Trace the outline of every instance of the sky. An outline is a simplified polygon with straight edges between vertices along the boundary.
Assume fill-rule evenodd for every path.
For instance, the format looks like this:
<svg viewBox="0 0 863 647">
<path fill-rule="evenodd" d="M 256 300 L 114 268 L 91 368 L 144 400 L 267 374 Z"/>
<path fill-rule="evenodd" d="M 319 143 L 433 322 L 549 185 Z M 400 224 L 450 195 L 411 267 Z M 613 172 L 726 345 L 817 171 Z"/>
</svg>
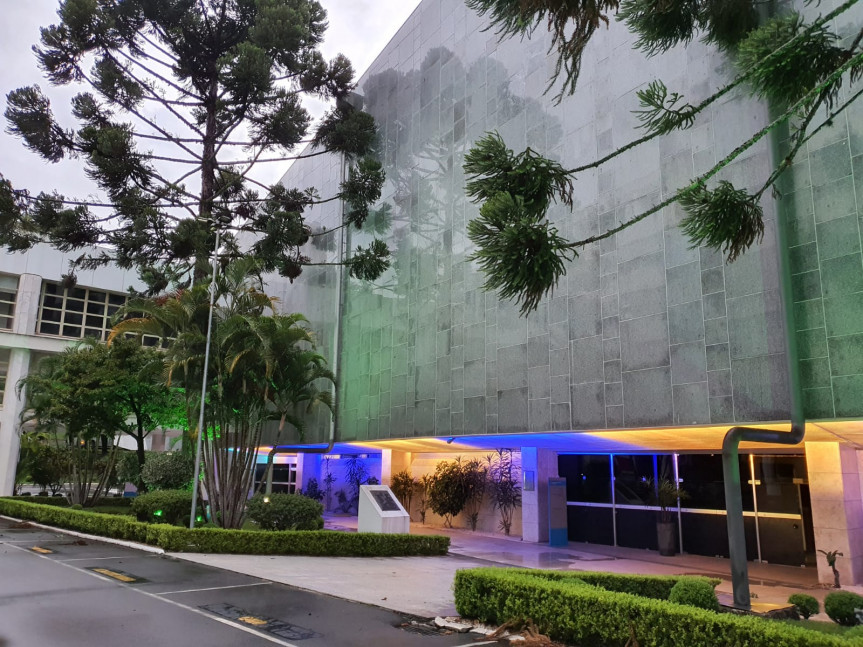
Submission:
<svg viewBox="0 0 863 647">
<path fill-rule="evenodd" d="M 39 28 L 57 22 L 58 0 L 0 0 L 3 18 L 0 24 L 0 94 L 3 98 L 1 112 L 5 109 L 5 97 L 11 90 L 24 86 L 38 84 L 51 100 L 52 109 L 62 126 L 71 127 L 76 123 L 67 110 L 71 97 L 87 88 L 79 85 L 52 88 L 42 76 L 30 47 L 39 40 Z M 322 50 L 328 60 L 341 52 L 351 60 L 359 78 L 411 14 L 421 0 L 319 0 L 327 11 L 330 25 Z M 44 190 L 62 192 L 67 198 L 97 197 L 99 191 L 86 176 L 79 160 L 64 160 L 56 164 L 46 162 L 25 148 L 19 139 L 5 133 L 5 118 L 0 133 L 0 172 L 17 188 L 28 189 L 35 193 Z M 250 176 L 269 185 L 279 179 L 287 168 L 288 163 L 272 163 L 258 166 Z M 309 109 L 316 116 L 323 110 L 322 106 L 309 103 Z"/>
</svg>

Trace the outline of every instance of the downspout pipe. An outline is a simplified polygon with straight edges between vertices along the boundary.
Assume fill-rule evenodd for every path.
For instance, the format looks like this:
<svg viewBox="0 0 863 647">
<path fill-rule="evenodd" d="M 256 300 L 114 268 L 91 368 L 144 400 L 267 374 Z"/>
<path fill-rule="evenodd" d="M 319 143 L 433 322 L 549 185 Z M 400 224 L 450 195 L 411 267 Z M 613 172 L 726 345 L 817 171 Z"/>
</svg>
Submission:
<svg viewBox="0 0 863 647">
<path fill-rule="evenodd" d="M 790 431 L 769 430 L 746 427 L 735 427 L 729 430 L 724 438 L 722 448 L 723 470 L 734 606 L 739 609 L 747 610 L 751 609 L 739 462 L 739 443 L 744 442 L 796 445 L 803 441 L 805 432 L 805 416 L 799 367 L 790 260 L 788 250 L 787 228 L 782 211 L 777 204 L 777 232 L 781 301 L 784 322 L 786 346 L 786 356 L 790 395 Z M 771 134 L 771 154 L 775 164 L 781 157 L 777 144 L 782 131 L 787 137 L 787 126 Z"/>
</svg>

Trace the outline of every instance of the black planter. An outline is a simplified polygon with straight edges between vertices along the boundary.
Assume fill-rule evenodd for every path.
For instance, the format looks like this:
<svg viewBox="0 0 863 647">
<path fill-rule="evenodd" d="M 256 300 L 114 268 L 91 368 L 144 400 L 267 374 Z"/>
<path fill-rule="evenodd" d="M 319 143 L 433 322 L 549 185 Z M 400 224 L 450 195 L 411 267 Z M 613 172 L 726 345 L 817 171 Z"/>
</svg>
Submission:
<svg viewBox="0 0 863 647">
<path fill-rule="evenodd" d="M 659 551 L 662 556 L 674 556 L 677 552 L 677 525 L 676 521 L 657 521 L 657 536 Z"/>
</svg>

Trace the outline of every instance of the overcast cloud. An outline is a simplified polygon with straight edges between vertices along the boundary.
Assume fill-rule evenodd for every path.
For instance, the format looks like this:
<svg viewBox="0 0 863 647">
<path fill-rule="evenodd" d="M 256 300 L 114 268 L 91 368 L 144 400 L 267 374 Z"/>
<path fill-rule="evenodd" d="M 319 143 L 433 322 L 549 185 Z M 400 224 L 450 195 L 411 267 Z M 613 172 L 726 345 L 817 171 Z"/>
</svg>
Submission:
<svg viewBox="0 0 863 647">
<path fill-rule="evenodd" d="M 12 90 L 26 85 L 39 84 L 49 97 L 54 111 L 61 124 L 70 127 L 75 123 L 67 111 L 71 97 L 84 90 L 84 86 L 51 87 L 42 77 L 30 47 L 39 40 L 39 28 L 57 22 L 58 0 L 0 0 L 3 18 L 0 22 L 0 91 L 2 98 L 1 114 L 5 107 L 5 95 Z M 359 78 L 417 6 L 420 0 L 319 0 L 328 12 L 330 27 L 322 49 L 327 60 L 341 52 L 351 60 Z M 5 119 L 0 134 L 0 173 L 8 178 L 16 188 L 25 188 L 34 192 L 56 190 L 69 197 L 98 196 L 98 189 L 86 178 L 80 160 L 64 160 L 57 164 L 48 163 L 26 149 L 20 140 L 5 133 Z M 287 163 L 259 165 L 250 176 L 265 183 L 275 182 L 285 171 Z M 322 108 L 310 103 L 309 108 L 317 117 Z"/>
</svg>

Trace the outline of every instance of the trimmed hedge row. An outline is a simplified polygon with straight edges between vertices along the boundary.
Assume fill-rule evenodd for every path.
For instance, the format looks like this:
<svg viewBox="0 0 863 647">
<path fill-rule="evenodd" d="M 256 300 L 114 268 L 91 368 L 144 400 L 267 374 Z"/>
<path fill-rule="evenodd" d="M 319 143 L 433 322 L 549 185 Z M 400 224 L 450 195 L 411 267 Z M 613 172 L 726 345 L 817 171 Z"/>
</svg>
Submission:
<svg viewBox="0 0 863 647">
<path fill-rule="evenodd" d="M 362 557 L 446 555 L 450 541 L 448 537 L 421 535 L 354 533 L 327 531 L 250 531 L 209 528 L 190 529 L 162 524 L 148 524 L 139 522 L 130 517 L 67 509 L 4 498 L 0 498 L 0 514 L 106 537 L 128 540 L 158 546 L 169 552 L 183 552 Z"/>
<path fill-rule="evenodd" d="M 515 618 L 531 618 L 542 632 L 556 640 L 586 647 L 623 647 L 630 640 L 632 631 L 639 644 L 657 647 L 689 647 L 713 645 L 737 645 L 751 647 L 843 647 L 863 645 L 863 639 L 847 639 L 755 617 L 724 614 L 631 594 L 606 590 L 590 584 L 591 574 L 573 573 L 567 578 L 550 578 L 544 572 L 515 569 L 481 568 L 457 571 L 454 585 L 456 608 L 461 616 L 499 624 Z"/>
<path fill-rule="evenodd" d="M 532 570 L 531 574 L 535 577 L 555 582 L 565 582 L 571 580 L 577 580 L 612 592 L 627 593 L 653 599 L 665 600 L 669 598 L 672 589 L 684 576 L 665 576 L 635 575 L 600 572 L 571 572 L 536 570 Z M 686 580 L 697 580 L 706 582 L 715 588 L 722 580 L 698 576 L 686 576 Z"/>
<path fill-rule="evenodd" d="M 66 497 L 36 496 L 16 496 L 12 497 L 5 497 L 13 500 L 37 504 L 54 506 L 59 507 L 69 507 L 69 502 Z M 135 497 L 102 497 L 97 502 L 95 507 L 106 506 L 130 507 Z"/>
</svg>

